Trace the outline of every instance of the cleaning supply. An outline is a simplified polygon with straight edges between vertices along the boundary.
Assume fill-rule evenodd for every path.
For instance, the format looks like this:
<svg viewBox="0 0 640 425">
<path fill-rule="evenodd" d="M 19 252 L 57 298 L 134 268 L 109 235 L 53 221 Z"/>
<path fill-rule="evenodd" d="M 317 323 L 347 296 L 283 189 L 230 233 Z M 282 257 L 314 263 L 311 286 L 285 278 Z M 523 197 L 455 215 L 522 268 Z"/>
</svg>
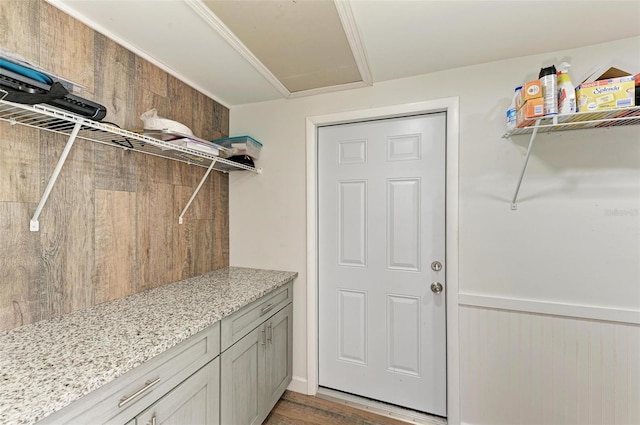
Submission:
<svg viewBox="0 0 640 425">
<path fill-rule="evenodd" d="M 558 113 L 558 102 L 557 79 L 557 71 L 554 65 L 540 69 L 539 78 L 541 83 L 544 101 L 544 116 L 555 115 Z"/>
<path fill-rule="evenodd" d="M 569 63 L 564 62 L 559 65 L 557 74 L 558 94 L 558 114 L 572 114 L 576 112 L 576 101 L 575 88 L 572 83 L 568 73 Z"/>
<path fill-rule="evenodd" d="M 509 106 L 506 112 L 506 126 L 508 131 L 513 130 L 516 126 L 516 117 L 517 111 L 516 104 L 516 100 L 519 94 L 519 92 L 522 88 L 522 85 L 515 88 L 513 97 Z"/>
<path fill-rule="evenodd" d="M 634 78 L 635 82 L 635 106 L 640 106 L 640 73 L 638 74 L 636 74 Z"/>
</svg>

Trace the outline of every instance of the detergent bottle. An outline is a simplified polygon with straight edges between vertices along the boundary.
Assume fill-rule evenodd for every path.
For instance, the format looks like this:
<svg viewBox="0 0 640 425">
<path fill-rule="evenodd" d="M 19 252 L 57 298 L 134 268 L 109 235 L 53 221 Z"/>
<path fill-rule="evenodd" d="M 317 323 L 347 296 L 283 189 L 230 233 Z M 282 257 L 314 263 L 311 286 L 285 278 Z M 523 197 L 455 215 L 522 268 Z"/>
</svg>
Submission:
<svg viewBox="0 0 640 425">
<path fill-rule="evenodd" d="M 522 85 L 515 88 L 513 97 L 509 106 L 506 112 L 506 126 L 508 131 L 513 130 L 516 126 L 516 117 L 517 111 L 516 100 L 518 93 L 522 88 Z"/>
<path fill-rule="evenodd" d="M 562 62 L 558 67 L 557 77 L 558 89 L 558 114 L 572 114 L 576 112 L 576 101 L 575 88 L 572 83 L 568 73 L 568 69 L 571 65 L 566 62 Z"/>
</svg>

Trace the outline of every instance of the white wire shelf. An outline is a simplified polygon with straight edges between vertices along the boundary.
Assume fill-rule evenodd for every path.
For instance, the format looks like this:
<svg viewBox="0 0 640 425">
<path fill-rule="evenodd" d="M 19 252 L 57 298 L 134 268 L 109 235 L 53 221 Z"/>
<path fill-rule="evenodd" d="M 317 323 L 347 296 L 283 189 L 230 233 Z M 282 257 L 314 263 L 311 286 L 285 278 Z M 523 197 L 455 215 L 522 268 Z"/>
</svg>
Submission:
<svg viewBox="0 0 640 425">
<path fill-rule="evenodd" d="M 207 170 L 178 218 L 179 225 L 183 223 L 183 219 L 185 214 L 213 168 L 223 172 L 242 170 L 260 173 L 260 169 L 226 159 L 210 153 L 154 138 L 145 135 L 122 129 L 114 125 L 97 122 L 60 110 L 41 105 L 26 105 L 9 102 L 2 100 L 6 94 L 5 90 L 0 90 L 0 121 L 4 121 L 12 125 L 21 125 L 68 136 L 67 142 L 59 160 L 51 176 L 29 225 L 31 231 L 39 231 L 39 217 L 45 205 L 70 151 L 76 139 L 81 139 L 174 160 L 206 168 Z M 188 137 L 189 139 L 206 144 L 210 143 L 200 139 Z"/>
<path fill-rule="evenodd" d="M 640 106 L 630 107 L 630 108 L 593 112 L 586 112 L 563 115 L 557 115 L 552 117 L 537 119 L 534 125 L 526 127 L 513 129 L 504 134 L 502 138 L 509 138 L 515 135 L 531 134 L 525 159 L 515 190 L 511 203 L 511 210 L 517 210 L 517 198 L 526 169 L 532 150 L 534 142 L 538 133 L 546 133 L 562 131 L 614 127 L 632 125 L 640 125 Z"/>
<path fill-rule="evenodd" d="M 640 106 L 630 107 L 630 108 L 593 112 L 581 112 L 573 114 L 559 115 L 538 119 L 539 123 L 537 133 L 544 133 L 560 131 L 610 127 L 632 125 L 640 125 Z M 504 133 L 503 138 L 508 138 L 515 135 L 529 134 L 533 133 L 536 124 L 527 127 L 517 128 Z"/>
<path fill-rule="evenodd" d="M 94 121 L 60 110 L 41 105 L 23 105 L 0 100 L 0 120 L 64 135 L 70 136 L 76 124 L 81 125 L 77 138 L 85 140 L 170 159 L 206 168 L 215 160 L 213 169 L 224 172 L 243 170 L 259 173 L 260 169 L 239 163 L 204 152 L 175 144 L 119 128 L 113 125 Z"/>
</svg>

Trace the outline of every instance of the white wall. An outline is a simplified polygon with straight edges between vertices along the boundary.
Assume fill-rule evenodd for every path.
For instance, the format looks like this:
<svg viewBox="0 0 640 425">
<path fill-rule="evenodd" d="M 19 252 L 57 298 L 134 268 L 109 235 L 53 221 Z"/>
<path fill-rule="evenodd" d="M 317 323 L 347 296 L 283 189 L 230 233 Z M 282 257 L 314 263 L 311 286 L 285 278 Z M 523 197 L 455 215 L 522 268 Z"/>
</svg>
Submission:
<svg viewBox="0 0 640 425">
<path fill-rule="evenodd" d="M 637 353 L 640 342 L 640 158 L 640 126 L 539 135 L 523 184 L 518 211 L 510 211 L 510 202 L 529 139 L 526 135 L 504 140 L 504 113 L 516 84 L 535 78 L 540 67 L 566 60 L 572 63 L 571 74 L 575 81 L 603 62 L 627 63 L 630 72 L 640 72 L 640 37 L 596 46 L 508 60 L 377 84 L 371 87 L 304 98 L 238 106 L 231 109 L 231 135 L 250 134 L 265 143 L 259 165 L 265 169 L 263 175 L 233 174 L 230 181 L 231 265 L 293 270 L 301 273 L 295 285 L 294 324 L 294 388 L 302 389 L 306 376 L 306 268 L 305 117 L 457 96 L 460 100 L 460 268 L 461 319 L 469 316 L 478 305 L 490 309 L 495 315 L 478 316 L 479 320 L 498 318 L 501 309 L 594 319 L 582 321 L 585 328 L 608 329 L 600 320 L 627 322 L 628 352 Z M 524 423 L 531 422 L 564 423 L 558 415 L 535 416 L 535 410 L 521 410 L 519 415 L 498 408 L 489 418 L 487 408 L 515 402 L 515 398 L 546 391 L 545 380 L 528 378 L 503 384 L 501 392 L 483 392 L 515 369 L 531 367 L 526 362 L 516 363 L 510 368 L 486 368 L 480 363 L 468 362 L 473 350 L 483 350 L 488 358 L 505 358 L 505 345 L 482 337 L 470 341 L 474 334 L 467 319 L 460 322 L 461 363 L 467 361 L 460 381 L 462 422 L 473 423 Z M 572 334 L 563 349 L 578 351 L 582 340 L 573 336 L 579 328 L 562 325 L 565 333 Z M 588 370 L 603 378 L 615 373 L 604 363 L 591 362 Z M 640 358 L 627 357 L 632 378 L 640 380 Z M 511 327 L 520 313 L 499 317 Z M 640 399 L 640 387 L 632 386 L 629 400 Z M 592 423 L 626 423 L 614 418 L 597 419 Z M 575 319 L 553 318 L 561 322 Z"/>
</svg>

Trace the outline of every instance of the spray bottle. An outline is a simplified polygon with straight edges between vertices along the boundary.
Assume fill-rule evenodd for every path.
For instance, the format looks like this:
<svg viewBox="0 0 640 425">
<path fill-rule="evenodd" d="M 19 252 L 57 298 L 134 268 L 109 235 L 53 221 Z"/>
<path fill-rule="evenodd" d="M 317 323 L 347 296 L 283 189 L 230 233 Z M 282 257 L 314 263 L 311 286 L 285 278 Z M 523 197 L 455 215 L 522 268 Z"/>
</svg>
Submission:
<svg viewBox="0 0 640 425">
<path fill-rule="evenodd" d="M 572 114 L 576 112 L 576 101 L 575 88 L 572 83 L 568 73 L 569 63 L 563 62 L 558 67 L 557 79 L 558 85 L 558 114 Z"/>
<path fill-rule="evenodd" d="M 556 115 L 558 112 L 558 103 L 557 72 L 555 67 L 553 64 L 552 66 L 540 69 L 539 78 L 541 83 L 544 102 L 544 115 Z"/>
</svg>

